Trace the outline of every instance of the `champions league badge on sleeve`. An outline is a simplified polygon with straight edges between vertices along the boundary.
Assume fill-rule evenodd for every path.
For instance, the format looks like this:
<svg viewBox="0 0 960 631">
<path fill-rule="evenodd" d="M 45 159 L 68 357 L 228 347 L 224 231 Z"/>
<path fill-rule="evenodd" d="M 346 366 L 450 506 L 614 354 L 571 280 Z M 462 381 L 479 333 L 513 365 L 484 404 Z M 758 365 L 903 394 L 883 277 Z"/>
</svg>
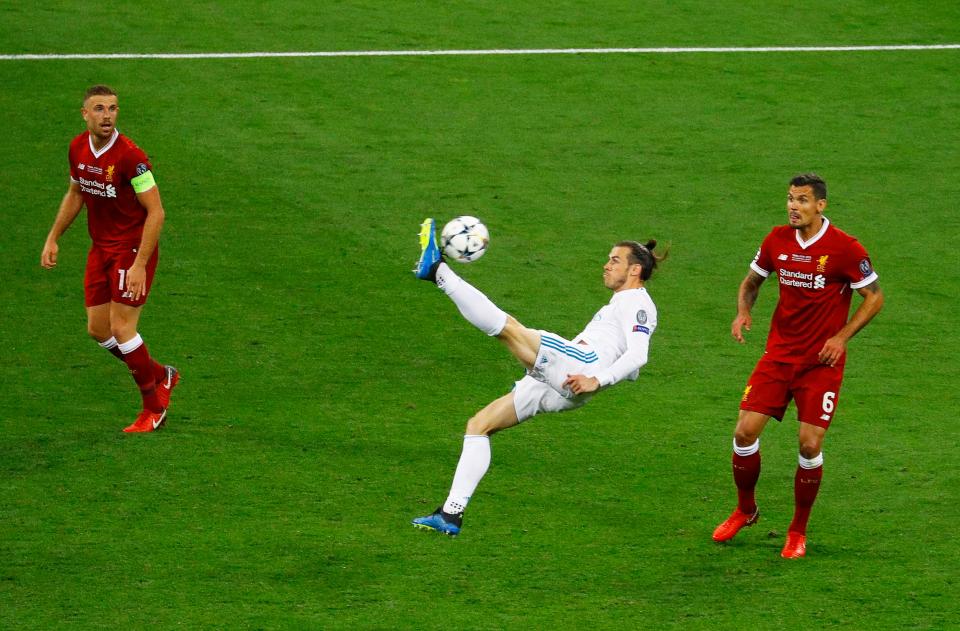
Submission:
<svg viewBox="0 0 960 631">
<path fill-rule="evenodd" d="M 650 331 L 649 331 L 648 327 L 644 326 L 647 322 L 648 318 L 645 310 L 642 309 L 637 312 L 636 317 L 638 324 L 633 326 L 632 331 L 645 333 L 649 335 Z"/>
<path fill-rule="evenodd" d="M 869 259 L 863 259 L 859 265 L 859 270 L 863 277 L 865 278 L 871 275 L 872 271 L 872 267 Z"/>
<path fill-rule="evenodd" d="M 144 163 L 138 163 L 136 167 L 136 173 L 137 175 L 141 175 L 148 171 L 149 167 Z"/>
</svg>

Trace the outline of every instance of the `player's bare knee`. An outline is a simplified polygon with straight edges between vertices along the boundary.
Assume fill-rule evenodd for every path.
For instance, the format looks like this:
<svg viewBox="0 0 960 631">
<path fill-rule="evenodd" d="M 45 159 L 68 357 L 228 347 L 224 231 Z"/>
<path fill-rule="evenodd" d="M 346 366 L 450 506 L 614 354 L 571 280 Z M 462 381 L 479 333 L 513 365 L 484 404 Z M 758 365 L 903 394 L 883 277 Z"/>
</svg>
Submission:
<svg viewBox="0 0 960 631">
<path fill-rule="evenodd" d="M 517 336 L 517 332 L 523 327 L 513 316 L 507 314 L 505 323 L 502 329 L 495 337 L 502 339 L 513 338 Z"/>
<path fill-rule="evenodd" d="M 822 441 L 818 439 L 810 439 L 805 441 L 801 441 L 799 447 L 799 452 L 801 456 L 807 459 L 812 459 L 817 457 L 821 453 L 822 447 Z"/>
<path fill-rule="evenodd" d="M 467 422 L 465 433 L 468 435 L 482 435 L 487 436 L 494 432 L 490 423 L 476 415 Z"/>
<path fill-rule="evenodd" d="M 734 437 L 737 445 L 741 447 L 746 447 L 754 444 L 759 438 L 760 432 L 750 425 L 742 423 L 739 423 L 736 427 Z"/>
<path fill-rule="evenodd" d="M 136 326 L 131 326 L 127 321 L 115 322 L 111 322 L 110 332 L 114 338 L 115 338 L 121 343 L 133 338 L 136 334 Z"/>
<path fill-rule="evenodd" d="M 99 342 L 104 342 L 112 336 L 109 327 L 105 327 L 92 323 L 88 323 L 87 330 L 88 335 L 96 341 Z"/>
</svg>

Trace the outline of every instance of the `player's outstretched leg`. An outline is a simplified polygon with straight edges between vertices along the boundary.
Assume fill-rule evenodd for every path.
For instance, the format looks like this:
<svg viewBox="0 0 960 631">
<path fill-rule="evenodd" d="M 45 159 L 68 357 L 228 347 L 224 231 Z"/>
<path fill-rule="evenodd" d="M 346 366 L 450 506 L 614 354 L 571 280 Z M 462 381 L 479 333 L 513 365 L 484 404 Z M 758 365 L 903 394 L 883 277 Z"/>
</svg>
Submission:
<svg viewBox="0 0 960 631">
<path fill-rule="evenodd" d="M 498 307 L 481 292 L 457 275 L 443 259 L 436 242 L 435 223 L 432 218 L 427 218 L 421 225 L 420 239 L 421 249 L 421 256 L 413 271 L 417 278 L 431 281 L 438 285 L 454 303 L 465 319 L 489 336 L 497 336 L 503 331 L 508 319 L 507 314 Z"/>
<path fill-rule="evenodd" d="M 421 254 L 419 259 L 413 270 L 414 275 L 419 279 L 436 282 L 436 269 L 442 260 L 442 256 L 436 240 L 435 221 L 433 218 L 426 218 L 421 225 L 419 236 L 421 250 Z"/>
</svg>

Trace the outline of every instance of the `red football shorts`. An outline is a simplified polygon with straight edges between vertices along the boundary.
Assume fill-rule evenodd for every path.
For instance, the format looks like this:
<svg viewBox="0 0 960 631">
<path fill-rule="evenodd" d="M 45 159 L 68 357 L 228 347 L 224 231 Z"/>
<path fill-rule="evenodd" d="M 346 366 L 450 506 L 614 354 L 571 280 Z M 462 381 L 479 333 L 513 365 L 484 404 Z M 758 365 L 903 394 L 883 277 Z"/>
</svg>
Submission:
<svg viewBox="0 0 960 631">
<path fill-rule="evenodd" d="M 158 262 L 159 247 L 155 249 L 147 264 L 145 290 L 138 300 L 134 300 L 126 287 L 126 272 L 136 259 L 137 253 L 135 248 L 107 250 L 94 246 L 89 250 L 84 280 L 85 306 L 90 307 L 112 302 L 116 302 L 132 306 L 141 306 L 146 302 Z"/>
<path fill-rule="evenodd" d="M 791 399 L 795 402 L 799 421 L 824 428 L 828 427 L 835 412 L 843 376 L 843 366 L 833 367 L 823 364 L 790 364 L 761 359 L 750 376 L 741 401 L 740 409 L 757 412 L 782 420 L 785 411 Z"/>
</svg>

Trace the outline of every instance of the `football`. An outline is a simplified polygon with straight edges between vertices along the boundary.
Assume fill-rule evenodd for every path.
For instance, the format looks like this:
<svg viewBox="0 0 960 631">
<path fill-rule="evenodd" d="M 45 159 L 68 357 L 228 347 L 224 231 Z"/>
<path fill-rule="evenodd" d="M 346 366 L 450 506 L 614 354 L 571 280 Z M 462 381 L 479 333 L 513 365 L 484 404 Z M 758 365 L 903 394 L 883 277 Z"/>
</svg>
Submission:
<svg viewBox="0 0 960 631">
<path fill-rule="evenodd" d="M 479 259 L 485 252 L 489 242 L 489 233 L 487 228 L 478 218 L 471 216 L 461 216 L 452 220 L 445 225 L 441 233 L 440 245 L 443 252 L 448 258 L 464 263 L 468 263 Z"/>
</svg>

